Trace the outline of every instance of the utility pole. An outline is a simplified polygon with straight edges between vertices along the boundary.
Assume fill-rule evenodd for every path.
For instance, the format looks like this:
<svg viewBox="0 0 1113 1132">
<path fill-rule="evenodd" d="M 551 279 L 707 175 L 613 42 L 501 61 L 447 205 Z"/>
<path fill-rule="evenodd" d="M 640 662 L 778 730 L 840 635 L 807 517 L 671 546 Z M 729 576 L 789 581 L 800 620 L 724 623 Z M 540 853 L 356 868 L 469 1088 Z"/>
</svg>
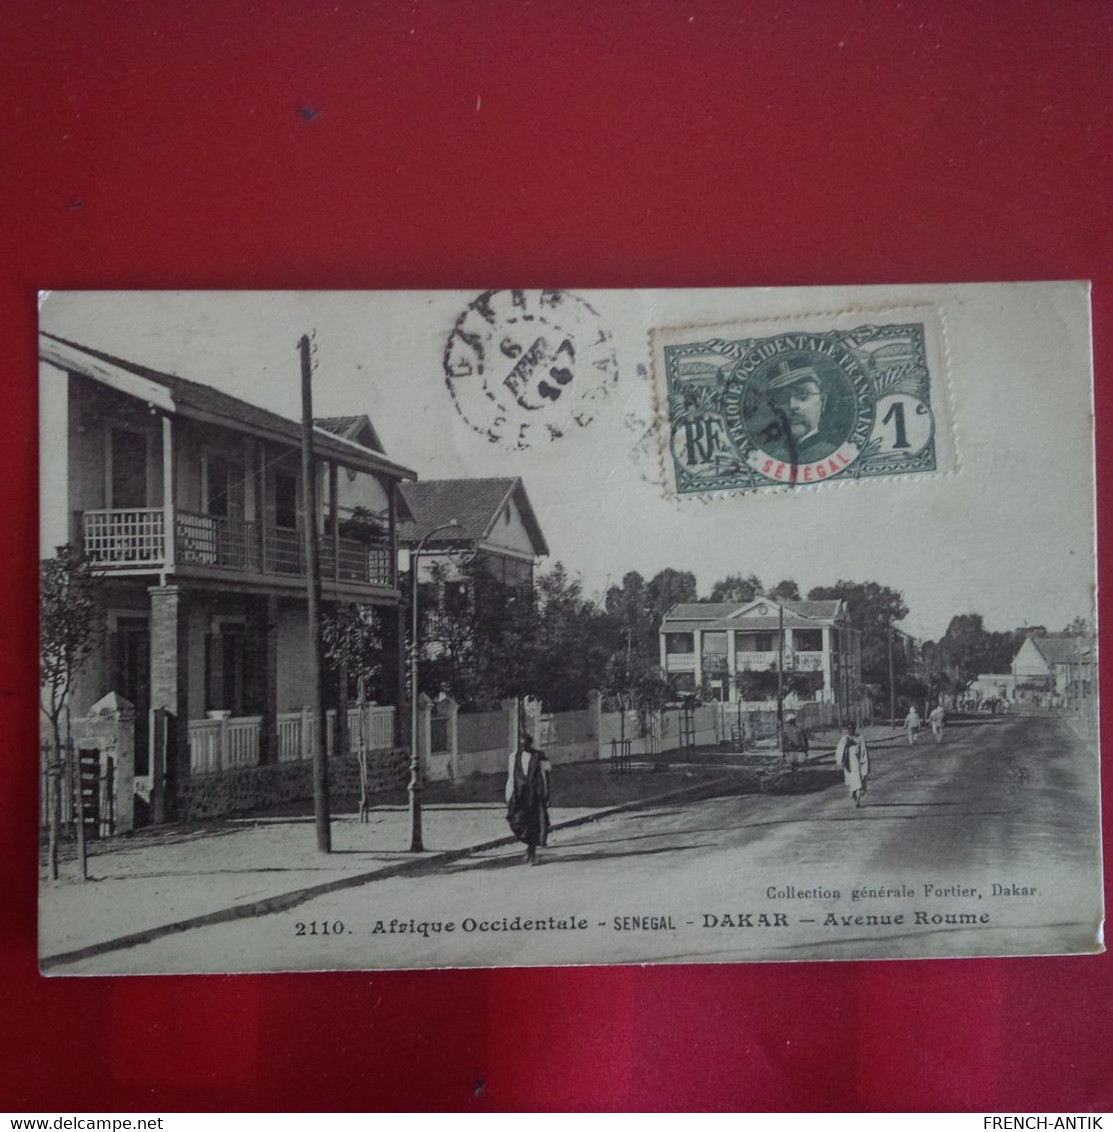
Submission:
<svg viewBox="0 0 1113 1132">
<path fill-rule="evenodd" d="M 893 650 L 893 627 L 891 622 L 888 627 L 888 662 L 890 697 L 890 719 L 891 727 L 895 727 L 895 696 L 894 673 Z"/>
<path fill-rule="evenodd" d="M 313 745 L 313 792 L 317 847 L 321 852 L 331 852 L 327 750 L 327 717 L 322 672 L 321 627 L 320 623 L 321 585 L 318 531 L 316 465 L 313 452 L 312 375 L 311 345 L 309 336 L 303 335 L 300 341 L 302 396 L 302 444 L 303 514 L 307 571 L 307 598 L 310 645 L 309 654 L 310 683 L 314 690 L 316 735 Z"/>
<path fill-rule="evenodd" d="M 784 657 L 784 607 L 782 603 L 778 607 L 779 611 L 777 685 L 777 727 L 778 745 L 783 749 L 783 679 Z"/>
</svg>

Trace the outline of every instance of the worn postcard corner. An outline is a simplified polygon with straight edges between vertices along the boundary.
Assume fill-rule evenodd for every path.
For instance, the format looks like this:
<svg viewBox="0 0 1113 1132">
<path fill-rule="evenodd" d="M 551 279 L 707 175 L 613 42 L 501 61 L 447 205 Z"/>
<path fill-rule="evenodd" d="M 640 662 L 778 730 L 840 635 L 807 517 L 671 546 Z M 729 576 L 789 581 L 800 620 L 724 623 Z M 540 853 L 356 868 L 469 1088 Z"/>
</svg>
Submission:
<svg viewBox="0 0 1113 1132">
<path fill-rule="evenodd" d="M 1088 290 L 1074 283 L 729 290 L 404 292 L 43 292 L 40 296 L 41 528 L 40 965 L 50 975 L 1083 954 L 1104 950 L 1098 759 L 1092 382 Z M 1055 476 L 1033 474 L 1032 452 L 1053 463 Z"/>
</svg>

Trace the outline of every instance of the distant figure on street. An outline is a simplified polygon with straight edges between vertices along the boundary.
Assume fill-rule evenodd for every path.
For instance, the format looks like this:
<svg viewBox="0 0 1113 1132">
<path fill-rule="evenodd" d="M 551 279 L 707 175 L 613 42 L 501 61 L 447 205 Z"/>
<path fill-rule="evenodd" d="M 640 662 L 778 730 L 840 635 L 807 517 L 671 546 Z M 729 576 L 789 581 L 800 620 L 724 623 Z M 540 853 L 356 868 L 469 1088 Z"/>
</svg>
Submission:
<svg viewBox="0 0 1113 1132">
<path fill-rule="evenodd" d="M 845 731 L 836 748 L 835 757 L 836 765 L 842 770 L 844 782 L 857 809 L 863 805 L 867 789 L 867 781 L 870 771 L 868 751 L 865 740 L 858 733 L 856 724 L 852 721 L 847 723 Z"/>
<path fill-rule="evenodd" d="M 930 725 L 937 745 L 941 745 L 945 720 L 945 711 L 941 702 L 936 705 L 929 715 Z"/>
<path fill-rule="evenodd" d="M 797 767 L 806 761 L 809 749 L 807 731 L 798 724 L 796 715 L 792 714 L 787 717 L 782 732 L 782 752 L 790 767 L 791 771 L 795 774 Z"/>
<path fill-rule="evenodd" d="M 525 861 L 532 865 L 537 864 L 537 847 L 546 845 L 549 829 L 549 783 L 551 764 L 543 752 L 534 748 L 532 735 L 525 733 L 519 746 L 510 756 L 505 794 L 507 805 L 507 820 L 515 836 L 526 845 Z"/>
<path fill-rule="evenodd" d="M 915 745 L 921 724 L 920 718 L 916 709 L 915 705 L 911 705 L 905 720 L 905 726 L 907 733 L 909 745 Z"/>
</svg>

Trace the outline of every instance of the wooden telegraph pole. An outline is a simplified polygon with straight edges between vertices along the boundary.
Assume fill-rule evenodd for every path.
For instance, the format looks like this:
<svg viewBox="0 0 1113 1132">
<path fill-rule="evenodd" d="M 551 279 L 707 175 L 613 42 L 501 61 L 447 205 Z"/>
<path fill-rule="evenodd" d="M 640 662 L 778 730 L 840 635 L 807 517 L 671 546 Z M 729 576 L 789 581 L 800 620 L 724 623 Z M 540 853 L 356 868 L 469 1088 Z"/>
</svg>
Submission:
<svg viewBox="0 0 1113 1132">
<path fill-rule="evenodd" d="M 302 397 L 302 445 L 303 505 L 307 570 L 307 597 L 310 647 L 309 651 L 310 679 L 315 698 L 315 736 L 313 746 L 313 790 L 317 848 L 323 852 L 331 852 L 327 750 L 327 715 L 322 675 L 321 614 L 321 584 L 318 531 L 316 465 L 313 452 L 312 377 L 311 344 L 308 336 L 303 335 L 300 341 Z"/>
<path fill-rule="evenodd" d="M 777 697 L 777 708 L 776 721 L 778 744 L 783 752 L 783 698 L 784 640 L 784 605 L 779 603 L 778 631 Z"/>
<path fill-rule="evenodd" d="M 888 628 L 888 664 L 890 696 L 890 723 L 891 727 L 895 727 L 895 692 L 894 673 L 893 650 L 893 640 L 894 630 L 891 622 Z"/>
</svg>

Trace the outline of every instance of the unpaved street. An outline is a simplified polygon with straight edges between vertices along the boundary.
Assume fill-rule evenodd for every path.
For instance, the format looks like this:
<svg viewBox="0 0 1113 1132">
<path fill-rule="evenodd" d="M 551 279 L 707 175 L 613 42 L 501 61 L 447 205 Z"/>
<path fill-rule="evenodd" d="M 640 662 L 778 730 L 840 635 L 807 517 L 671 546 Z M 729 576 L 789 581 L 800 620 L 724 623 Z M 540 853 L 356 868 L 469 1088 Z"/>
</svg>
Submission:
<svg viewBox="0 0 1113 1132">
<path fill-rule="evenodd" d="M 739 958 L 793 959 L 1058 952 L 1095 950 L 1100 908 L 1096 757 L 1058 717 L 977 718 L 950 724 L 941 748 L 923 733 L 916 747 L 897 739 L 874 745 L 867 806 L 856 811 L 829 756 L 816 759 L 778 793 L 681 801 L 618 815 L 556 834 L 539 867 L 526 867 L 516 850 L 501 849 L 430 867 L 423 875 L 382 880 L 304 903 L 290 911 L 186 932 L 87 960 L 82 971 L 195 971 L 667 961 L 724 961 Z"/>
</svg>

